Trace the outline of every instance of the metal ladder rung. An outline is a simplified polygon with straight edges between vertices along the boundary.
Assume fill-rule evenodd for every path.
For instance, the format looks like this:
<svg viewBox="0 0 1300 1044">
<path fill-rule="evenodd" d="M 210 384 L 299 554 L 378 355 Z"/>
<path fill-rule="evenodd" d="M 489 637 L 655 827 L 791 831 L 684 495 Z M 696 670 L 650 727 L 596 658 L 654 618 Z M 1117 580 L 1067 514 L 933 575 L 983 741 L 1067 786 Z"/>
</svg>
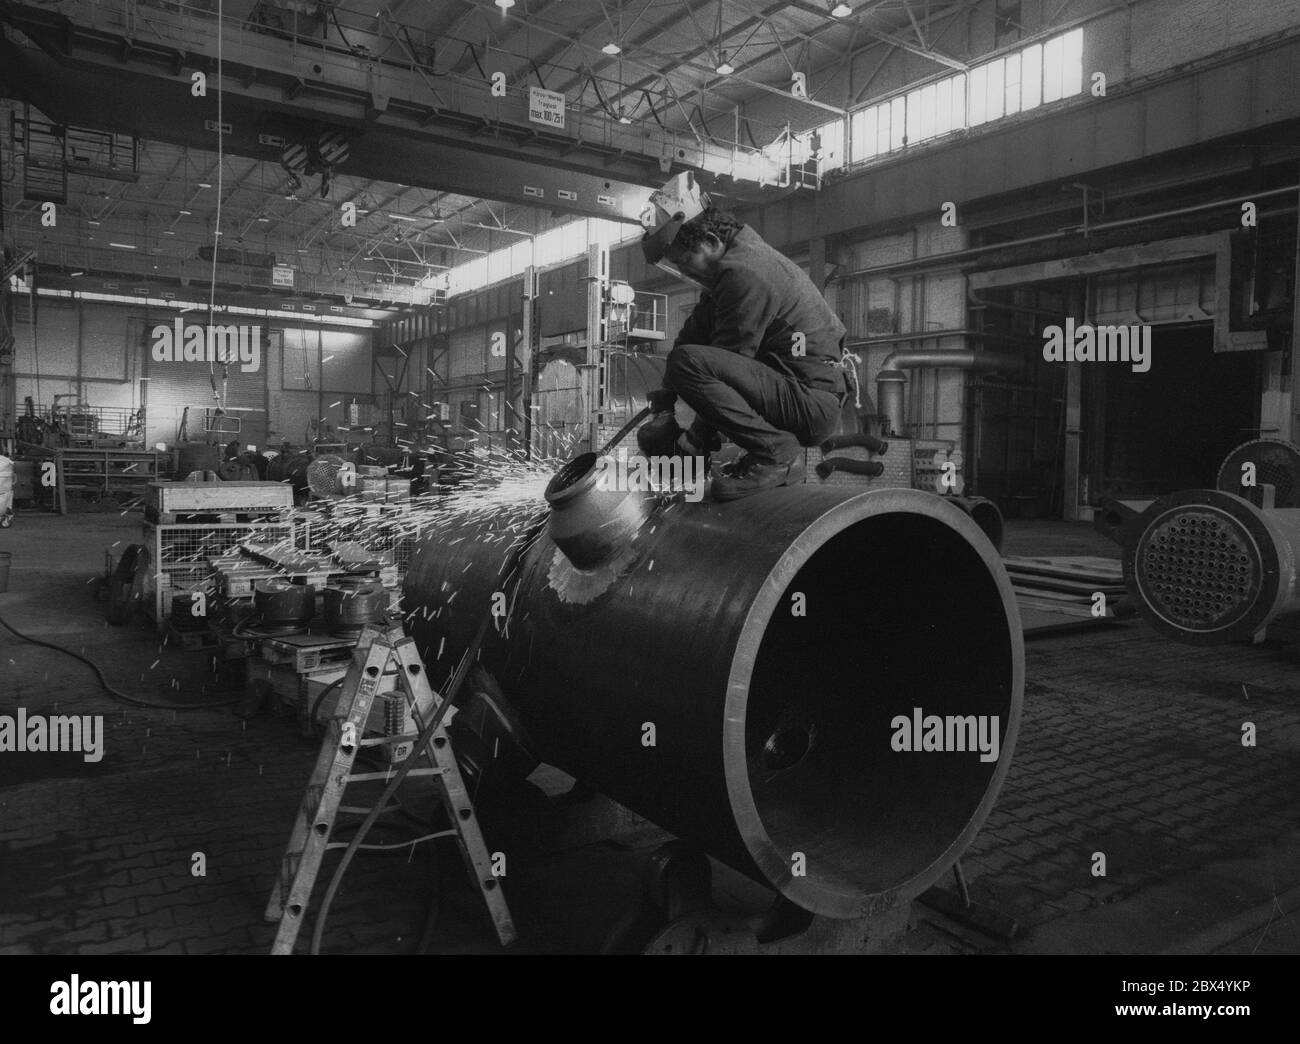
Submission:
<svg viewBox="0 0 1300 1044">
<path fill-rule="evenodd" d="M 392 778 L 393 771 L 379 772 L 351 774 L 347 776 L 347 782 L 360 782 L 380 780 L 388 780 Z M 440 776 L 444 774 L 442 768 L 417 768 L 409 771 L 406 778 L 421 776 Z"/>
<path fill-rule="evenodd" d="M 418 733 L 406 734 L 390 736 L 372 737 L 367 737 L 360 740 L 359 745 L 363 747 L 368 747 L 390 745 L 398 744 L 404 742 L 413 742 L 418 739 Z"/>
</svg>

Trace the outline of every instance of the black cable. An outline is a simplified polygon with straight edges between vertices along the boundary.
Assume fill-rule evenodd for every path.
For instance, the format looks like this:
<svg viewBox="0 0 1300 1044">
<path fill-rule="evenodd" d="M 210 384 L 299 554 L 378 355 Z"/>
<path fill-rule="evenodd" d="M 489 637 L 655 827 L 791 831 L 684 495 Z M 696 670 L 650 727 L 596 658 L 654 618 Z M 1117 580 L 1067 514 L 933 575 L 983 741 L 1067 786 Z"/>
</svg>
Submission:
<svg viewBox="0 0 1300 1044">
<path fill-rule="evenodd" d="M 350 51 L 355 49 L 346 36 L 339 20 L 336 9 L 331 7 L 329 11 L 336 30 L 342 42 Z"/>
<path fill-rule="evenodd" d="M 652 412 L 648 405 L 635 415 L 600 449 L 598 455 L 605 455 Z"/>
<path fill-rule="evenodd" d="M 717 143 L 716 139 L 709 128 L 703 113 L 698 104 L 693 106 L 693 112 L 699 119 L 700 124 L 704 131 L 705 136 L 712 142 Z"/>
<path fill-rule="evenodd" d="M 130 696 L 112 687 L 108 682 L 101 669 L 91 660 L 62 646 L 31 637 L 19 631 L 0 616 L 0 625 L 24 641 L 65 654 L 87 665 L 94 671 L 101 686 L 106 693 L 118 699 L 133 705 L 150 708 L 170 710 L 187 710 L 229 706 L 239 702 L 238 699 L 189 704 L 152 702 Z"/>
<path fill-rule="evenodd" d="M 654 105 L 653 101 L 645 90 L 642 90 L 642 94 L 648 105 L 651 114 L 657 124 L 663 129 L 667 129 L 659 115 Z"/>
<path fill-rule="evenodd" d="M 588 81 L 592 86 L 599 104 L 606 114 L 612 118 L 617 119 L 618 115 L 610 106 L 605 99 L 596 80 L 590 75 L 588 75 Z"/>
<path fill-rule="evenodd" d="M 488 76 L 479 60 L 477 52 L 473 45 L 467 43 L 466 48 L 469 52 L 479 73 L 487 80 Z"/>
<path fill-rule="evenodd" d="M 318 695 L 312 706 L 308 719 L 309 723 L 314 722 L 317 713 L 326 695 L 335 688 L 339 686 L 346 678 L 346 674 L 324 688 Z"/>
</svg>

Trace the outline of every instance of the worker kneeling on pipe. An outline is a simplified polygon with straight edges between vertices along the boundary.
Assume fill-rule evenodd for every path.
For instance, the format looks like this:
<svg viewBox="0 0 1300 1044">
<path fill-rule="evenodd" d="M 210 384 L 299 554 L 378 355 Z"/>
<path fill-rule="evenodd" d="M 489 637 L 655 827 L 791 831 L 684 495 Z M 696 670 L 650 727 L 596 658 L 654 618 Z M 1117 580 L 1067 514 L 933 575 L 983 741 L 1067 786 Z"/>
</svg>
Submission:
<svg viewBox="0 0 1300 1044">
<path fill-rule="evenodd" d="M 639 448 L 648 456 L 703 456 L 721 447 L 720 435 L 730 438 L 746 453 L 712 484 L 715 499 L 732 500 L 775 486 L 796 484 L 804 478 L 801 446 L 815 445 L 835 432 L 847 392 L 843 339 L 847 330 L 806 275 L 792 262 L 732 216 L 716 209 L 688 171 L 674 178 L 650 197 L 642 246 L 647 261 L 706 290 L 668 355 L 664 390 L 650 396 L 655 416 L 638 431 Z M 696 412 L 696 420 L 686 432 L 678 426 L 671 411 L 678 395 Z"/>
</svg>

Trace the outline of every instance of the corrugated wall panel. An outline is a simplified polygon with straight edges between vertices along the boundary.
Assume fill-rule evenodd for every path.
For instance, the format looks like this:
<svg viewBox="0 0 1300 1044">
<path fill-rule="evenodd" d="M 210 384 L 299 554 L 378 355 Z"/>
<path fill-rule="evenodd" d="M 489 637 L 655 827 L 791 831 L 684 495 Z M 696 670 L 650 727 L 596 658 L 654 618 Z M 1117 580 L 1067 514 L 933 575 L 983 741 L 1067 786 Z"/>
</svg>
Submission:
<svg viewBox="0 0 1300 1044">
<path fill-rule="evenodd" d="M 122 309 L 103 305 L 83 304 L 81 310 L 80 336 L 81 340 L 81 372 L 83 377 L 124 382 L 136 375 L 129 373 L 129 366 L 140 358 L 138 353 L 128 353 L 129 331 L 128 317 Z"/>
<path fill-rule="evenodd" d="M 452 380 L 484 372 L 485 354 L 485 335 L 482 327 L 473 327 L 454 331 L 450 336 L 449 366 L 446 372 Z"/>
</svg>

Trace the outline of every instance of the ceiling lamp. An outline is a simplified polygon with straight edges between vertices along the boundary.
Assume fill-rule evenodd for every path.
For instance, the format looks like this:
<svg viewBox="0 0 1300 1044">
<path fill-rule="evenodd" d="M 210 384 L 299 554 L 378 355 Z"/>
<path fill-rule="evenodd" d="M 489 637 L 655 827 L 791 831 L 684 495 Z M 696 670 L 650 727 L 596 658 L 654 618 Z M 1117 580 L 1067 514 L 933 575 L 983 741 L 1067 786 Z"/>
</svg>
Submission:
<svg viewBox="0 0 1300 1044">
<path fill-rule="evenodd" d="M 734 73 L 735 69 L 727 60 L 725 52 L 722 52 L 720 56 L 720 62 L 715 70 L 718 75 L 729 75 Z"/>
<path fill-rule="evenodd" d="M 211 183 L 203 182 L 198 182 L 197 187 L 201 189 L 211 189 L 212 187 Z"/>
<path fill-rule="evenodd" d="M 511 8 L 515 5 L 515 0 L 493 0 L 494 4 L 504 12 Z"/>
<path fill-rule="evenodd" d="M 836 3 L 830 13 L 833 18 L 842 18 L 847 17 L 852 14 L 852 8 L 841 0 L 841 2 Z"/>
<path fill-rule="evenodd" d="M 610 42 L 602 47 L 602 52 L 610 56 L 615 56 L 621 53 L 621 49 L 620 45 L 614 42 Z"/>
</svg>

